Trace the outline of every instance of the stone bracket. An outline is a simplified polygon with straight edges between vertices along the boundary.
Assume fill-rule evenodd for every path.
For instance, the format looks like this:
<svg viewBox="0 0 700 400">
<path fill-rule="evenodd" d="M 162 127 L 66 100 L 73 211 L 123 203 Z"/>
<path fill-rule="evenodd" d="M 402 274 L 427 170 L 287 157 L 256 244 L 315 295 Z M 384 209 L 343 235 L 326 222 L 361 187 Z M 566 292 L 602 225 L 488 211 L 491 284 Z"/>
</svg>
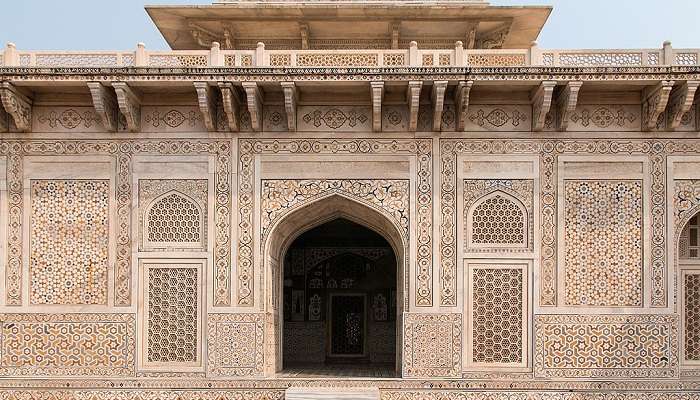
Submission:
<svg viewBox="0 0 700 400">
<path fill-rule="evenodd" d="M 432 127 L 433 131 L 439 132 L 441 130 L 442 120 L 442 116 L 444 107 L 445 93 L 448 85 L 448 81 L 434 81 L 431 94 L 431 98 L 433 105 L 433 120 Z"/>
<path fill-rule="evenodd" d="M 401 21 L 393 21 L 390 26 L 391 34 L 391 48 L 394 49 L 399 49 L 400 39 L 400 37 Z"/>
<path fill-rule="evenodd" d="M 251 126 L 254 131 L 258 132 L 262 130 L 263 106 L 263 102 L 261 90 L 256 82 L 243 82 L 242 85 L 246 93 L 247 105 L 250 116 Z"/>
<path fill-rule="evenodd" d="M 547 115 L 551 109 L 553 93 L 556 86 L 556 81 L 543 81 L 532 97 L 531 101 L 533 106 L 533 131 L 540 131 L 544 130 Z"/>
<path fill-rule="evenodd" d="M 646 131 L 656 130 L 659 118 L 665 110 L 668 104 L 669 98 L 674 85 L 674 81 L 662 81 L 656 85 L 646 89 L 643 97 L 642 116 L 642 129 Z"/>
<path fill-rule="evenodd" d="M 409 110 L 409 124 L 408 129 L 411 133 L 417 131 L 418 118 L 420 103 L 420 96 L 422 85 L 422 81 L 409 81 L 408 84 L 407 93 L 406 97 L 408 102 Z"/>
<path fill-rule="evenodd" d="M 0 133 L 4 133 L 9 131 L 10 122 L 9 120 L 10 116 L 6 112 L 2 106 L 0 106 Z"/>
<path fill-rule="evenodd" d="M 371 91 L 373 114 L 373 132 L 382 132 L 382 104 L 384 93 L 384 82 L 371 82 Z"/>
<path fill-rule="evenodd" d="M 466 124 L 467 120 L 471 89 L 474 83 L 473 81 L 463 81 L 459 82 L 455 92 L 455 102 L 457 118 L 457 131 L 462 132 L 466 130 Z"/>
<path fill-rule="evenodd" d="M 287 116 L 288 129 L 291 133 L 296 131 L 296 115 L 297 101 L 298 95 L 296 86 L 294 82 L 280 82 L 284 93 L 285 103 L 285 108 Z"/>
<path fill-rule="evenodd" d="M 563 132 L 567 130 L 571 114 L 574 113 L 578 102 L 579 93 L 583 83 L 582 81 L 571 81 L 563 88 L 557 97 L 556 102 L 556 118 L 557 130 Z"/>
<path fill-rule="evenodd" d="M 95 111 L 100 119 L 103 126 L 110 132 L 117 132 L 119 128 L 119 108 L 116 95 L 110 88 L 99 82 L 88 82 L 87 84 L 90 91 Z"/>
<path fill-rule="evenodd" d="M 0 100 L 5 111 L 13 120 L 18 131 L 23 132 L 31 132 L 32 122 L 32 100 L 18 91 L 12 83 L 8 82 L 2 82 L 0 85 Z"/>
<path fill-rule="evenodd" d="M 700 85 L 700 81 L 685 81 L 680 85 L 675 87 L 671 93 L 667 110 L 667 130 L 674 131 L 679 128 L 686 114 L 691 111 L 698 88 Z"/>
<path fill-rule="evenodd" d="M 233 132 L 237 132 L 240 130 L 239 115 L 241 102 L 232 83 L 224 82 L 219 82 L 218 85 L 220 89 L 221 93 L 224 112 L 226 116 L 229 130 Z"/>
<path fill-rule="evenodd" d="M 126 82 L 115 82 L 111 84 L 115 90 L 120 111 L 125 116 L 128 132 L 136 132 L 140 131 L 141 115 L 140 109 L 141 105 L 141 101 L 139 97 Z"/>
<path fill-rule="evenodd" d="M 217 93 L 212 86 L 211 86 L 206 82 L 194 82 L 194 86 L 197 93 L 198 105 L 203 118 L 204 124 L 208 132 L 213 132 L 217 130 L 216 121 L 217 123 Z"/>
</svg>

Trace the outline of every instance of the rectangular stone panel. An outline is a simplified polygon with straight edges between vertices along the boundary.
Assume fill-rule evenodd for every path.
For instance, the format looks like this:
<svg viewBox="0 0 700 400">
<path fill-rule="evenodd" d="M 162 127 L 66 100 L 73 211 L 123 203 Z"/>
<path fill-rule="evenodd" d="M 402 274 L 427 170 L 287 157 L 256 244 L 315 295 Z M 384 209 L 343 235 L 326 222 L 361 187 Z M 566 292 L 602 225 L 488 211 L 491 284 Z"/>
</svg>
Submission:
<svg viewBox="0 0 700 400">
<path fill-rule="evenodd" d="M 30 256 L 31 304 L 59 304 L 64 305 L 95 304 L 106 305 L 107 300 L 109 229 L 109 198 L 110 186 L 108 180 L 31 180 L 31 220 L 30 224 L 31 250 Z"/>
<path fill-rule="evenodd" d="M 262 376 L 264 371 L 264 344 L 265 314 L 209 314 L 208 319 L 208 372 L 213 376 Z"/>
<path fill-rule="evenodd" d="M 372 109 L 368 106 L 299 106 L 297 109 L 297 131 L 343 132 L 354 132 L 358 131 L 363 132 L 372 131 Z"/>
<path fill-rule="evenodd" d="M 536 317 L 535 328 L 536 332 L 535 351 L 535 373 L 538 378 L 590 378 L 613 379 L 640 378 L 675 378 L 678 374 L 678 347 L 677 330 L 678 318 L 674 315 L 541 315 Z"/>
<path fill-rule="evenodd" d="M 135 332 L 135 317 L 129 314 L 0 314 L 1 334 L 0 375 L 5 376 L 130 376 L 134 374 Z"/>
<path fill-rule="evenodd" d="M 565 208 L 564 213 L 565 304 L 571 306 L 617 307 L 641 307 L 643 300 L 643 208 L 642 200 L 643 190 L 642 180 L 564 180 Z"/>
<path fill-rule="evenodd" d="M 38 132 L 70 132 L 74 133 L 89 132 L 107 132 L 102 123 L 100 118 L 96 113 L 93 107 L 86 106 L 68 107 L 54 107 L 38 106 L 33 108 L 33 120 L 32 125 L 34 130 Z"/>
<path fill-rule="evenodd" d="M 468 116 L 466 122 L 466 131 L 530 131 L 532 124 L 532 108 L 529 106 L 515 105 L 470 105 Z"/>
<path fill-rule="evenodd" d="M 202 132 L 206 131 L 201 112 L 197 107 L 181 106 L 145 106 L 141 108 L 141 128 L 143 132 Z"/>
<path fill-rule="evenodd" d="M 403 377 L 456 377 L 461 376 L 462 328 L 462 314 L 429 314 L 407 313 L 404 316 Z"/>
<path fill-rule="evenodd" d="M 640 131 L 642 122 L 641 113 L 641 106 L 637 105 L 579 105 L 571 115 L 568 127 L 568 131 Z"/>
</svg>

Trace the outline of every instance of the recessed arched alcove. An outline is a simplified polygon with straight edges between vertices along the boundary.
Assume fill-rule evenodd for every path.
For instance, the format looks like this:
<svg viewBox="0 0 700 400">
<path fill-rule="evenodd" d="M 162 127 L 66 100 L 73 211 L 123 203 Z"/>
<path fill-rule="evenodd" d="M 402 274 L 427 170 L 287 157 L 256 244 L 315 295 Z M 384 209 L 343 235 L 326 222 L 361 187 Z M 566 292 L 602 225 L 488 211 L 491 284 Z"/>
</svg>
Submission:
<svg viewBox="0 0 700 400">
<path fill-rule="evenodd" d="M 268 346 L 267 360 L 274 360 L 267 373 L 314 374 L 342 375 L 347 374 L 382 377 L 394 376 L 401 368 L 400 337 L 407 241 L 401 229 L 388 213 L 382 210 L 338 194 L 321 199 L 317 199 L 294 209 L 277 221 L 266 240 L 265 253 L 266 269 L 273 293 L 267 305 L 274 321 L 270 328 L 277 339 L 274 346 Z"/>
</svg>

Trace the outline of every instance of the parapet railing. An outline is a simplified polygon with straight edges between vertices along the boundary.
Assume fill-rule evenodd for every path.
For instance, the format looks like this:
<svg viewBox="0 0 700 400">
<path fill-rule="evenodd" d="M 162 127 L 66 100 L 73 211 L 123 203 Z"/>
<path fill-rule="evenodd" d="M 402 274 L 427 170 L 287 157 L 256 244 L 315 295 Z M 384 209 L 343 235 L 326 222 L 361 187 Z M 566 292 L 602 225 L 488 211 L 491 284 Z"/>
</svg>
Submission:
<svg viewBox="0 0 700 400">
<path fill-rule="evenodd" d="M 8 43 L 0 57 L 0 67 L 107 67 L 201 68 L 214 67 L 367 67 L 461 67 L 465 66 L 490 67 L 544 66 L 565 67 L 700 66 L 700 49 L 675 49 L 666 41 L 661 49 L 590 50 L 555 50 L 541 49 L 535 44 L 526 49 L 472 50 L 463 48 L 462 42 L 456 42 L 454 49 L 419 49 L 415 41 L 406 50 L 266 50 L 264 43 L 259 43 L 255 50 L 222 50 L 216 41 L 209 50 L 175 51 L 148 51 L 141 42 L 134 51 L 23 51 L 16 49 L 14 44 Z"/>
</svg>

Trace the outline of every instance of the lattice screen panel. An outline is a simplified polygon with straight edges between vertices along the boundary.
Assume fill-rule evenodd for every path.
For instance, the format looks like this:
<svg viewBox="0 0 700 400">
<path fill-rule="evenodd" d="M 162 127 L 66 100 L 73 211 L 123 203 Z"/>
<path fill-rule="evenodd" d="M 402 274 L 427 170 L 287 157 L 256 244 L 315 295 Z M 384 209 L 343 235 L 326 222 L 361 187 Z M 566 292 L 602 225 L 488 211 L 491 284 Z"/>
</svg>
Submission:
<svg viewBox="0 0 700 400">
<path fill-rule="evenodd" d="M 155 264 L 146 266 L 145 277 L 147 281 L 144 309 L 146 342 L 145 351 L 146 363 L 155 365 L 176 364 L 192 366 L 200 364 L 199 343 L 201 333 L 200 314 L 200 302 L 202 301 L 199 290 L 201 281 L 199 269 L 186 264 Z"/>
<path fill-rule="evenodd" d="M 684 278 L 684 344 L 685 361 L 700 362 L 700 270 L 695 271 L 686 271 Z"/>
<path fill-rule="evenodd" d="M 524 208 L 518 205 L 513 199 L 501 194 L 496 194 L 485 199 L 476 205 L 471 215 L 471 224 L 472 228 L 471 237 L 471 241 L 472 245 L 491 246 L 527 246 L 527 228 L 526 224 L 527 218 Z"/>
<path fill-rule="evenodd" d="M 527 265 L 512 265 L 484 264 L 482 265 L 472 265 L 470 269 L 470 322 L 471 351 L 468 356 L 472 365 L 507 367 L 523 367 L 527 362 L 526 339 L 528 334 L 527 327 Z"/>
</svg>

